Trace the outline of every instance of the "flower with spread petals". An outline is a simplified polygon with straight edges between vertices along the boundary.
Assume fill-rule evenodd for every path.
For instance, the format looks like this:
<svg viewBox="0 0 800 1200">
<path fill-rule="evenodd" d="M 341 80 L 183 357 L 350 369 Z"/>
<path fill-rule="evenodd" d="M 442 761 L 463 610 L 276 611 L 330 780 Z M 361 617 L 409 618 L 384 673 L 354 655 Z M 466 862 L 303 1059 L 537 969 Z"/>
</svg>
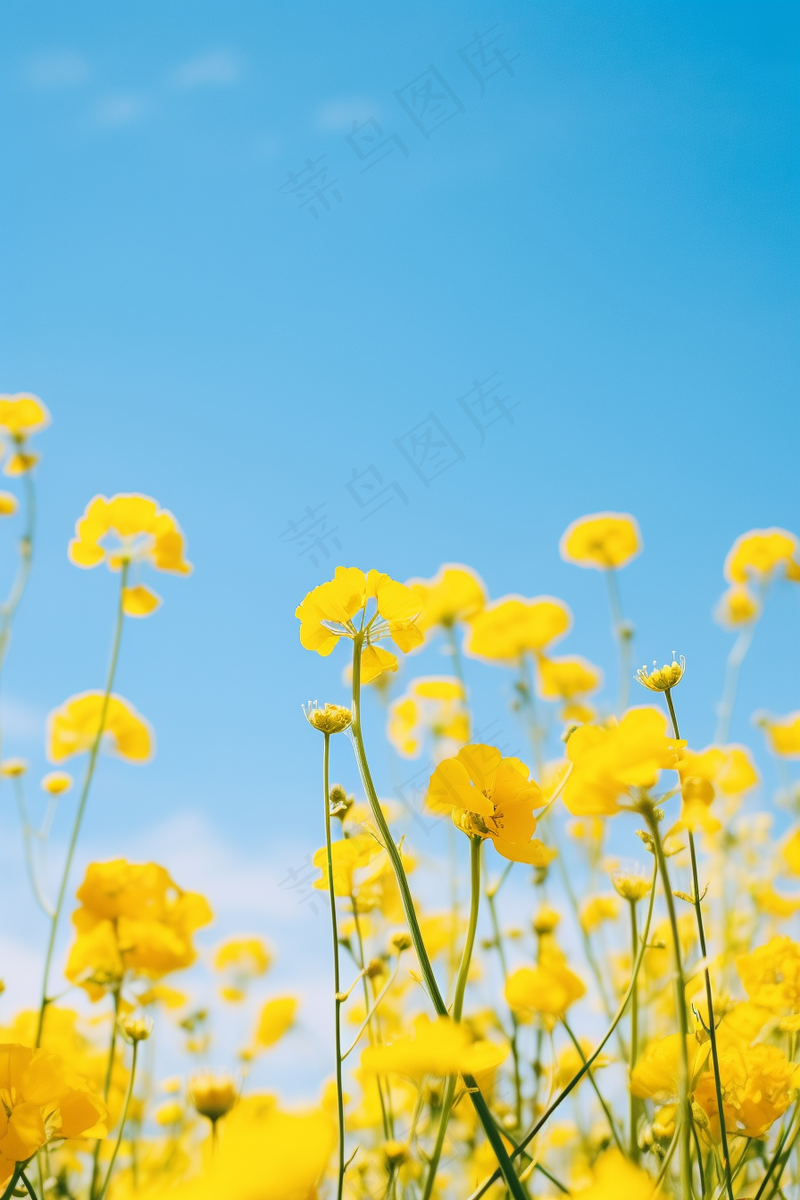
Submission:
<svg viewBox="0 0 800 1200">
<path fill-rule="evenodd" d="M 402 757 L 415 758 L 421 754 L 426 735 L 431 739 L 436 759 L 454 752 L 469 739 L 469 718 L 463 684 L 456 678 L 447 676 L 427 676 L 412 680 L 404 693 L 390 704 L 387 723 L 387 738 Z"/>
<path fill-rule="evenodd" d="M 751 623 L 759 618 L 761 611 L 761 604 L 745 584 L 734 584 L 723 593 L 714 612 L 715 620 L 724 627 L 734 629 Z"/>
<path fill-rule="evenodd" d="M 601 1154 L 592 1169 L 592 1183 L 579 1193 L 581 1200 L 658 1200 L 663 1194 L 662 1190 L 655 1180 L 642 1168 L 630 1162 L 616 1149 L 610 1149 Z"/>
<path fill-rule="evenodd" d="M 462 746 L 455 757 L 443 760 L 436 768 L 430 780 L 426 801 L 432 812 L 451 815 L 455 825 L 469 835 L 491 840 L 499 854 L 512 861 L 543 865 L 546 861 L 545 846 L 533 836 L 537 824 L 532 811 L 545 803 L 537 782 L 529 779 L 529 768 L 517 758 L 503 758 L 499 749 L 481 744 Z"/>
<path fill-rule="evenodd" d="M 736 797 L 753 788 L 760 780 L 748 748 L 739 745 L 711 746 L 698 752 L 687 750 L 681 756 L 679 767 L 683 805 L 680 819 L 676 827 L 694 831 L 703 830 L 709 834 L 721 828 L 721 822 L 708 811 L 717 794 L 729 797 Z"/>
<path fill-rule="evenodd" d="M 257 978 L 266 973 L 272 963 L 272 958 L 263 938 L 256 936 L 230 938 L 217 949 L 213 960 L 215 969 L 222 972 L 232 970 L 238 975 L 243 975 L 249 978 Z"/>
<path fill-rule="evenodd" d="M 632 560 L 641 550 L 642 544 L 639 528 L 635 518 L 629 514 L 603 512 L 576 519 L 570 524 L 562 536 L 559 546 L 561 556 L 564 560 L 583 567 L 608 570 L 622 567 Z"/>
<path fill-rule="evenodd" d="M 564 804 L 573 815 L 611 815 L 619 810 L 621 797 L 633 796 L 636 790 L 654 788 L 662 769 L 677 769 L 680 749 L 686 744 L 667 735 L 666 718 L 659 710 L 648 707 L 629 709 L 619 722 L 608 727 L 586 724 L 576 729 L 567 740 L 567 754 L 573 766 L 563 794 Z"/>
<path fill-rule="evenodd" d="M 783 529 L 773 527 L 766 529 L 755 529 L 739 536 L 734 543 L 725 560 L 724 573 L 726 580 L 731 583 L 745 584 L 751 580 L 764 583 L 780 570 L 791 580 L 800 580 L 800 563 L 798 556 L 800 545 L 795 535 Z"/>
<path fill-rule="evenodd" d="M 736 968 L 749 999 L 754 1003 L 778 1016 L 785 1017 L 800 1013 L 800 945 L 787 936 L 778 936 L 749 953 L 736 958 Z"/>
<path fill-rule="evenodd" d="M 342 732 L 349 728 L 352 723 L 352 712 L 349 708 L 331 703 L 327 703 L 321 709 L 314 705 L 309 704 L 308 709 L 304 708 L 304 714 L 309 723 L 316 729 L 324 734 L 331 735 Z"/>
<path fill-rule="evenodd" d="M 652 691 L 668 691 L 679 684 L 685 673 L 685 659 L 682 655 L 677 662 L 673 651 L 673 660 L 671 664 L 665 664 L 662 668 L 658 668 L 657 664 L 654 660 L 654 668 L 650 673 L 645 665 L 638 670 L 636 678 L 641 685 Z"/>
<path fill-rule="evenodd" d="M 0 395 L 0 433 L 4 435 L 10 444 L 12 453 L 4 469 L 5 474 L 12 477 L 21 475 L 30 470 L 39 460 L 39 454 L 31 453 L 27 448 L 27 437 L 46 428 L 50 422 L 50 415 L 46 407 L 40 399 L 32 394 L 19 393 L 12 395 L 8 394 Z"/>
<path fill-rule="evenodd" d="M 486 606 L 487 594 L 485 585 L 478 575 L 470 568 L 461 564 L 446 563 L 442 565 L 432 579 L 412 578 L 405 585 L 418 594 L 423 606 L 416 625 L 425 634 L 431 633 L 437 628 L 451 628 L 458 623 L 469 621 Z"/>
<path fill-rule="evenodd" d="M 151 498 L 140 494 L 116 494 L 109 498 L 99 494 L 91 500 L 75 526 L 76 534 L 69 545 L 69 557 L 74 564 L 83 568 L 92 568 L 104 562 L 113 571 L 118 571 L 125 565 L 138 566 L 147 564 L 159 571 L 188 575 L 193 567 L 185 559 L 184 536 L 174 516 Z M 128 616 L 146 617 L 161 604 L 160 597 L 144 584 L 134 584 L 123 589 L 123 609 Z"/>
<path fill-rule="evenodd" d="M 474 1041 L 465 1025 L 458 1024 L 449 1017 L 442 1016 L 432 1019 L 425 1015 L 416 1018 L 412 1034 L 395 1038 L 390 1044 L 371 1046 L 362 1051 L 361 1068 L 378 1074 L 395 1073 L 414 1079 L 421 1079 L 427 1075 L 442 1077 L 464 1074 L 480 1074 L 497 1067 L 508 1057 L 509 1047 L 482 1040 Z"/>
<path fill-rule="evenodd" d="M 336 567 L 333 580 L 320 585 L 307 594 L 294 613 L 300 621 L 300 639 L 303 646 L 324 656 L 331 654 L 341 637 L 353 640 L 361 634 L 364 639 L 361 660 L 361 683 L 368 683 L 386 671 L 396 671 L 398 664 L 396 656 L 376 643 L 389 637 L 404 654 L 422 643 L 423 637 L 415 622 L 422 609 L 421 598 L 408 587 L 375 570 L 365 573 L 357 568 Z M 356 619 L 360 613 L 362 621 L 357 626 Z"/>
<path fill-rule="evenodd" d="M 728 1132 L 755 1138 L 763 1137 L 769 1129 L 786 1111 L 795 1098 L 800 1082 L 800 1068 L 788 1060 L 782 1049 L 772 1045 L 723 1045 L 719 1051 L 719 1069 L 725 1125 Z M 712 1136 L 719 1136 L 719 1114 L 715 1082 L 711 1072 L 707 1072 L 697 1083 L 694 1093 L 695 1101 L 708 1115 Z"/>
<path fill-rule="evenodd" d="M 601 686 L 603 679 L 602 671 L 587 660 L 579 656 L 547 657 L 543 655 L 538 658 L 537 687 L 538 694 L 543 698 L 569 700 L 576 696 L 589 694 L 595 691 Z"/>
<path fill-rule="evenodd" d="M 761 727 L 764 732 L 770 751 L 778 757 L 794 759 L 800 757 L 800 709 L 784 716 L 774 717 L 765 713 L 759 713 L 754 718 L 755 723 Z"/>
<path fill-rule="evenodd" d="M 518 664 L 526 653 L 538 653 L 563 636 L 571 626 L 572 616 L 568 606 L 561 600 L 548 596 L 540 596 L 528 599 L 510 594 L 490 604 L 471 620 L 467 632 L 464 649 L 468 655 L 492 662 Z"/>
<path fill-rule="evenodd" d="M 70 952 L 66 970 L 66 977 L 84 987 L 92 1001 L 102 998 L 108 988 L 118 987 L 127 976 L 157 980 L 170 972 L 190 966 L 197 958 L 191 935 L 211 921 L 212 915 L 206 900 L 199 894 L 180 890 L 163 867 L 153 863 L 133 864 L 121 859 L 108 862 L 90 864 L 83 882 L 75 894 L 81 905 L 72 916 L 77 936 Z"/>
<path fill-rule="evenodd" d="M 570 1006 L 585 994 L 585 986 L 579 977 L 555 956 L 548 956 L 533 967 L 521 967 L 509 975 L 505 988 L 506 1001 L 519 1020 L 530 1021 L 539 1016 L 546 1018 L 561 1018 Z"/>
<path fill-rule="evenodd" d="M 5 1185 L 17 1164 L 25 1164 L 45 1145 L 57 1139 L 85 1137 L 105 1137 L 107 1111 L 103 1101 L 93 1094 L 84 1080 L 75 1074 L 60 1056 L 46 1049 L 33 1049 L 18 1044 L 0 1043 L 0 1183 Z"/>
<path fill-rule="evenodd" d="M 642 1099 L 651 1099 L 663 1103 L 676 1099 L 679 1095 L 682 1054 L 681 1053 L 681 1034 L 671 1034 L 666 1037 L 650 1042 L 640 1056 L 630 1076 L 630 1089 L 633 1095 Z M 697 1077 L 706 1065 L 710 1049 L 709 1044 L 700 1045 L 694 1037 L 686 1036 L 686 1043 L 691 1092 Z"/>
<path fill-rule="evenodd" d="M 71 697 L 48 715 L 47 746 L 48 758 L 54 762 L 61 762 L 74 755 L 91 750 L 97 737 L 103 717 L 105 694 L 100 691 L 89 691 Z M 131 762 L 145 762 L 152 756 L 153 736 L 151 727 L 129 702 L 112 693 L 106 708 L 101 747 Z"/>
</svg>

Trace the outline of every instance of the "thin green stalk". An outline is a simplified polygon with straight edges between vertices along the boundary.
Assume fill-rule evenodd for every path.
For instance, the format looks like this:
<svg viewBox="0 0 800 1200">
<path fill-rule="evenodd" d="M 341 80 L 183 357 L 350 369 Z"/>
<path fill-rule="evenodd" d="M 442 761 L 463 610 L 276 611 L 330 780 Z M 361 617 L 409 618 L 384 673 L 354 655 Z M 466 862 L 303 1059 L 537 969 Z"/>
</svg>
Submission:
<svg viewBox="0 0 800 1200">
<path fill-rule="evenodd" d="M 100 715 L 97 734 L 92 745 L 86 773 L 76 813 L 55 908 L 52 919 L 44 966 L 42 993 L 37 1026 L 36 1049 L 41 1043 L 46 1007 L 51 1002 L 48 996 L 49 976 L 60 916 L 64 906 L 72 863 L 102 740 L 118 662 L 124 618 L 124 592 L 127 581 L 129 564 L 125 561 L 122 565 L 116 623 L 109 668 Z"/>
<path fill-rule="evenodd" d="M 132 1061 L 129 1081 L 120 1121 L 119 1131 L 112 1154 L 105 1180 L 96 1200 L 104 1200 L 105 1196 L 113 1171 L 122 1140 L 129 1107 L 132 1095 L 137 1063 L 138 1041 L 134 1040 L 132 1046 Z"/>
<path fill-rule="evenodd" d="M 590 1082 L 603 1112 L 606 1118 L 612 1135 L 617 1147 L 621 1154 L 625 1155 L 625 1150 L 617 1129 L 613 1116 L 598 1086 L 592 1070 L 588 1067 L 587 1074 Z M 578 1039 L 568 1022 L 565 1015 L 561 1017 L 562 1023 L 576 1050 L 582 1063 L 586 1066 L 587 1062 L 586 1057 Z"/>
<path fill-rule="evenodd" d="M 522 654 L 519 661 L 520 675 L 518 689 L 528 712 L 528 731 L 534 758 L 537 778 L 541 780 L 544 764 L 542 745 L 544 732 L 540 724 L 535 695 L 535 683 L 532 664 L 528 655 Z"/>
<path fill-rule="evenodd" d="M 793 1120 L 787 1127 L 785 1132 L 776 1149 L 760 1186 L 754 1197 L 754 1200 L 761 1200 L 773 1174 L 779 1163 L 792 1130 Z M 793 1145 L 800 1132 L 800 1124 L 794 1132 L 784 1159 L 780 1164 L 780 1170 L 772 1186 L 770 1196 L 774 1195 L 780 1183 L 780 1178 L 790 1156 Z M 800 1114 L 800 1106 L 795 1112 Z"/>
<path fill-rule="evenodd" d="M 638 984 L 634 984 L 631 1000 L 631 1026 L 629 1068 L 629 1116 L 630 1124 L 629 1155 L 634 1164 L 639 1161 L 638 1122 L 641 1110 L 641 1100 L 633 1094 L 630 1083 L 638 1056 L 639 1032 L 638 1021 L 639 1017 Z M 632 963 L 635 959 L 639 945 L 635 899 L 629 899 L 631 923 Z"/>
<path fill-rule="evenodd" d="M 345 1168 L 345 1132 L 342 1072 L 340 976 L 339 946 L 335 886 L 334 881 L 331 828 L 329 771 L 330 751 L 330 734 L 325 731 L 323 750 L 323 794 L 329 894 L 331 913 L 334 974 L 336 1081 L 337 1097 L 338 1129 L 338 1157 L 337 1200 L 342 1200 Z"/>
<path fill-rule="evenodd" d="M 633 967 L 628 987 L 613 1020 L 592 1054 L 568 1084 L 559 1094 L 516 1147 L 511 1154 L 512 1159 L 523 1152 L 549 1120 L 554 1113 L 572 1092 L 600 1054 L 611 1037 L 624 1014 L 636 983 L 646 949 L 653 912 L 657 881 L 657 864 L 654 864 L 654 869 L 647 916 L 637 957 Z M 500 1179 L 500 1173 L 497 1169 L 490 1178 L 471 1194 L 468 1200 L 480 1200 L 494 1183 Z"/>
<path fill-rule="evenodd" d="M 728 656 L 722 698 L 717 709 L 718 717 L 714 742 L 721 745 L 727 741 L 734 708 L 741 667 L 752 643 L 757 623 L 753 621 L 740 631 Z"/>
<path fill-rule="evenodd" d="M 734 1200 L 733 1193 L 730 1156 L 723 1105 L 722 1085 L 716 1034 L 716 1024 L 714 1012 L 712 988 L 709 969 L 706 965 L 703 970 L 708 1014 L 708 1027 L 719 1119 L 720 1131 L 726 1187 L 729 1200 Z M 702 961 L 707 963 L 707 948 L 702 911 L 696 850 L 693 834 L 689 829 L 688 834 L 692 870 L 693 904 L 695 911 Z M 680 736 L 675 709 L 670 689 L 666 689 L 665 694 L 675 738 L 679 740 Z"/>
<path fill-rule="evenodd" d="M 20 1177 L 26 1188 L 31 1199 L 32 1200 L 37 1200 L 37 1194 L 24 1171 L 20 1171 Z"/>
<path fill-rule="evenodd" d="M 447 1007 L 442 996 L 424 943 L 402 860 L 381 808 L 370 772 L 361 727 L 361 657 L 364 635 L 360 632 L 354 637 L 352 682 L 353 706 L 353 720 L 351 729 L 356 757 L 362 781 L 379 834 L 393 868 L 409 930 L 425 984 L 437 1015 L 447 1015 Z M 463 1078 L 479 1120 L 498 1162 L 501 1173 L 514 1200 L 526 1200 L 525 1190 L 517 1177 L 499 1131 L 492 1118 L 487 1104 L 473 1076 L 467 1074 Z"/>
<path fill-rule="evenodd" d="M 110 1091 L 116 1054 L 116 1040 L 121 998 L 121 987 L 119 984 L 113 993 L 114 1009 L 112 1023 L 112 1029 L 103 1087 L 103 1099 L 107 1104 Z M 99 1200 L 95 1195 L 99 1172 L 99 1157 L 102 1143 L 102 1139 L 98 1139 L 95 1144 L 92 1161 L 92 1169 L 89 1192 L 90 1200 Z"/>
<path fill-rule="evenodd" d="M 693 1194 L 691 1179 L 691 1111 L 689 1099 L 689 1073 L 687 1039 L 689 1035 L 685 993 L 685 985 L 678 925 L 671 885 L 657 818 L 649 800 L 645 800 L 642 810 L 651 832 L 659 871 L 661 875 L 673 943 L 674 961 L 674 979 L 675 1001 L 681 1044 L 681 1055 L 679 1061 L 679 1105 L 682 1115 L 682 1135 L 680 1149 L 680 1171 L 682 1194 L 689 1199 Z"/>
<path fill-rule="evenodd" d="M 608 590 L 609 602 L 611 610 L 614 636 L 618 644 L 620 668 L 617 711 L 620 716 L 627 707 L 629 694 L 629 682 L 631 671 L 632 631 L 623 614 L 619 586 L 616 570 L 612 567 L 605 569 Z"/>
<path fill-rule="evenodd" d="M 352 892 L 350 898 L 359 953 L 359 957 L 356 962 L 361 972 L 362 987 L 364 996 L 365 1014 L 370 1014 L 372 1005 L 365 969 L 366 964 L 363 937 L 358 912 L 357 901 Z M 375 1079 L 381 1112 L 384 1136 L 387 1141 L 394 1137 L 380 1076 L 376 1075 Z M 367 1022 L 368 1026 L 370 1044 L 375 1044 L 375 1034 L 371 1017 Z"/>
<path fill-rule="evenodd" d="M 22 830 L 24 855 L 29 881 L 35 900 L 47 917 L 53 918 L 53 909 L 42 891 L 38 881 L 33 853 L 32 837 L 35 832 L 30 825 L 24 791 L 24 785 L 22 775 L 17 775 L 13 781 Z"/>
<path fill-rule="evenodd" d="M 0 669 L 4 663 L 10 638 L 12 622 L 24 594 L 31 571 L 36 514 L 35 493 L 31 472 L 27 472 L 23 475 L 26 511 L 25 527 L 19 543 L 19 565 L 7 599 L 0 609 Z"/>
<path fill-rule="evenodd" d="M 468 927 L 455 988 L 452 1017 L 455 1023 L 460 1024 L 465 991 L 474 945 L 480 901 L 480 881 L 482 842 L 480 837 L 472 835 L 470 839 L 470 907 Z M 453 1099 L 458 1076 L 452 1075 L 447 1080 L 435 1146 L 431 1157 L 422 1200 L 430 1200 L 432 1193 L 452 1108 Z"/>
<path fill-rule="evenodd" d="M 464 694 L 464 701 L 466 702 L 467 695 L 465 677 L 456 628 L 454 624 L 444 624 L 444 629 L 449 645 L 453 668 L 453 672 L 461 684 Z"/>
<path fill-rule="evenodd" d="M 9 1200 L 16 1187 L 22 1171 L 22 1165 L 17 1163 L 7 1185 L 0 1198 L 0 1200 Z"/>
<path fill-rule="evenodd" d="M 522 1087 L 518 1045 L 518 1036 L 519 1024 L 516 1014 L 511 1010 L 512 1032 L 510 1043 L 512 1055 L 515 1095 L 515 1106 L 516 1128 L 520 1128 L 522 1124 Z M 494 944 L 497 950 L 503 976 L 504 988 L 507 983 L 508 975 L 507 963 L 497 911 L 496 902 L 497 888 L 486 887 L 485 892 L 488 903 L 494 938 Z"/>
</svg>

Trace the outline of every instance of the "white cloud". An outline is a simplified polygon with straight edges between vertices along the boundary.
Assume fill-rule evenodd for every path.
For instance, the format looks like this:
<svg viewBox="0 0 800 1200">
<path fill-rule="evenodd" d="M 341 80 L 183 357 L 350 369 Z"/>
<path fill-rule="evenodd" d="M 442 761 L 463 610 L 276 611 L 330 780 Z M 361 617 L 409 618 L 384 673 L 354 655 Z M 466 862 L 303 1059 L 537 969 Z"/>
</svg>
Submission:
<svg viewBox="0 0 800 1200">
<path fill-rule="evenodd" d="M 228 51 L 212 51 L 181 64 L 171 74 L 171 83 L 178 89 L 188 90 L 206 86 L 229 86 L 236 83 L 241 78 L 243 67 L 239 57 Z"/>
<path fill-rule="evenodd" d="M 148 105 L 144 97 L 134 94 L 119 94 L 108 96 L 99 101 L 94 109 L 93 118 L 95 124 L 107 128 L 115 128 L 127 126 L 137 123 L 147 114 Z"/>
<path fill-rule="evenodd" d="M 89 77 L 89 65 L 86 57 L 71 48 L 40 53 L 27 59 L 23 66 L 23 77 L 30 86 L 43 89 L 53 89 L 77 86 L 87 81 Z"/>
<path fill-rule="evenodd" d="M 372 118 L 380 122 L 380 111 L 374 102 L 364 97 L 346 97 L 328 100 L 316 113 L 316 124 L 319 129 L 328 132 L 340 132 L 351 133 L 354 121 L 359 124 Z"/>
</svg>

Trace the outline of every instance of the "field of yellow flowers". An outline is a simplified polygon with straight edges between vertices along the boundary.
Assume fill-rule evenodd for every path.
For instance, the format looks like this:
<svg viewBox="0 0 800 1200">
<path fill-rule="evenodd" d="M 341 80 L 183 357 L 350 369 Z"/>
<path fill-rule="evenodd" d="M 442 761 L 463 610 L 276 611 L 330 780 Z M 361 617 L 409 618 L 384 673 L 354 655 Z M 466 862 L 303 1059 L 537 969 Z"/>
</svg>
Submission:
<svg viewBox="0 0 800 1200">
<path fill-rule="evenodd" d="M 633 626 L 623 607 L 619 573 L 644 547 L 633 516 L 606 512 L 575 519 L 560 540 L 564 560 L 598 573 L 598 603 L 608 603 L 619 656 L 615 706 L 598 701 L 602 672 L 587 659 L 554 651 L 573 623 L 567 603 L 551 596 L 490 598 L 479 575 L 467 565 L 445 563 L 433 578 L 398 581 L 376 570 L 342 567 L 301 599 L 295 614 L 303 648 L 318 655 L 321 695 L 347 671 L 351 704 L 307 704 L 308 752 L 319 760 L 320 794 L 300 799 L 319 811 L 318 889 L 330 905 L 329 1079 L 316 1101 L 298 1109 L 249 1087 L 249 1065 L 291 1029 L 297 1006 L 292 996 L 267 1001 L 248 1045 L 226 1075 L 203 1070 L 208 1013 L 189 1009 L 177 975 L 197 958 L 193 935 L 210 922 L 212 898 L 184 890 L 163 865 L 118 859 L 90 864 L 74 893 L 71 867 L 91 806 L 92 783 L 100 753 L 139 763 L 151 756 L 153 735 L 147 720 L 114 688 L 126 621 L 148 618 L 160 608 L 153 573 L 191 574 L 183 532 L 174 515 L 143 494 L 90 497 L 67 550 L 76 568 L 108 567 L 120 579 L 116 612 L 109 613 L 110 659 L 104 687 L 67 698 L 48 718 L 45 821 L 31 825 L 23 759 L 0 759 L 0 773 L 16 799 L 32 899 L 48 917 L 38 1008 L 13 1014 L 0 1034 L 0 1199 L 121 1200 L 173 1196 L 178 1200 L 419 1200 L 490 1197 L 648 1200 L 652 1197 L 767 1200 L 800 1196 L 800 944 L 789 935 L 800 901 L 800 824 L 778 841 L 758 834 L 761 814 L 744 805 L 761 782 L 750 748 L 728 741 L 740 669 L 775 588 L 800 584 L 800 542 L 778 528 L 745 532 L 728 553 L 717 616 L 732 638 L 714 745 L 699 747 L 681 720 L 681 694 L 692 678 L 683 658 L 633 672 Z M 6 474 L 20 489 L 0 493 L 0 515 L 21 523 L 16 576 L 0 612 L 0 666 L 33 564 L 36 452 L 31 440 L 50 424 L 43 401 L 22 393 L 0 397 Z M 371 769 L 384 749 L 362 724 L 362 688 L 369 687 L 384 710 L 385 736 L 398 756 L 432 761 L 423 808 L 449 830 L 448 860 L 423 864 L 409 838 L 397 836 L 397 807 L 378 796 Z M 530 742 L 527 763 L 474 736 L 472 660 L 515 673 L 514 708 Z M 228 939 L 214 953 L 222 999 L 236 1005 L 270 966 L 269 929 L 263 935 Z M 797 814 L 800 794 L 788 763 L 800 757 L 800 713 L 756 716 L 754 731 L 780 766 L 780 804 Z M 47 837 L 60 796 L 76 789 L 71 837 L 53 889 L 39 874 L 36 847 Z M 186 1034 L 187 1070 L 165 1081 L 152 1079 L 152 1046 L 172 1009 Z M 445 643 L 453 669 L 449 675 L 413 676 L 414 652 L 436 638 Z M 451 883 L 451 907 L 431 910 L 419 901 L 427 871 Z M 337 767 L 352 751 L 359 767 L 360 795 L 335 783 Z M 70 922 L 72 938 L 63 978 L 57 969 L 56 940 Z M 502 890 L 513 870 L 528 889 L 524 909 Z M 626 854 L 610 854 L 611 828 L 623 813 Z M 400 655 L 404 660 L 404 689 L 394 687 Z"/>
</svg>

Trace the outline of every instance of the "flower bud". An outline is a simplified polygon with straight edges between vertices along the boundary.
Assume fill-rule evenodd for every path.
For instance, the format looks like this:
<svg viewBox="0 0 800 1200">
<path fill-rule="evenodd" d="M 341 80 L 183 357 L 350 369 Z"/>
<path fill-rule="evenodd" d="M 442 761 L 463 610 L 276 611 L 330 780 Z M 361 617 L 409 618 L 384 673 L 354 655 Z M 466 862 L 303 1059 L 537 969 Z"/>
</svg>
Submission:
<svg viewBox="0 0 800 1200">
<path fill-rule="evenodd" d="M 323 708 L 319 708 L 314 704 L 309 703 L 308 709 L 304 706 L 303 710 L 307 720 L 313 727 L 324 734 L 331 735 L 345 731 L 352 724 L 352 714 L 350 709 L 336 704 L 326 703 Z"/>
<path fill-rule="evenodd" d="M 189 1098 L 198 1114 L 205 1117 L 214 1124 L 234 1107 L 238 1099 L 238 1091 L 233 1079 L 228 1075 L 215 1075 L 205 1070 L 194 1077 L 189 1083 L 188 1092 Z"/>
<path fill-rule="evenodd" d="M 122 1036 L 131 1044 L 146 1040 L 150 1037 L 153 1031 L 153 1019 L 144 1015 L 136 1015 L 131 1013 L 122 1015 L 118 1018 L 117 1025 Z"/>
</svg>

